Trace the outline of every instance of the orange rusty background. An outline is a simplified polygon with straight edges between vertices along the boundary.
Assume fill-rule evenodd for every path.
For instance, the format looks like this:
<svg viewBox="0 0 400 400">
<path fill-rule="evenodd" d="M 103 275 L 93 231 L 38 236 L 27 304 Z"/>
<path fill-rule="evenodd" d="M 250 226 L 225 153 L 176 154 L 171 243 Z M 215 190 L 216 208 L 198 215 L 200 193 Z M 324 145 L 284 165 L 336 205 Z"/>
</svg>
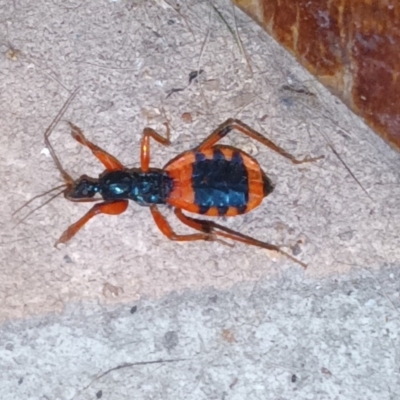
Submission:
<svg viewBox="0 0 400 400">
<path fill-rule="evenodd" d="M 381 136 L 400 152 L 400 0 L 330 0 L 233 0 L 233 2 L 256 20 L 263 28 L 296 57 L 299 62 L 336 95 L 342 99 L 353 111 L 359 115 Z"/>
</svg>

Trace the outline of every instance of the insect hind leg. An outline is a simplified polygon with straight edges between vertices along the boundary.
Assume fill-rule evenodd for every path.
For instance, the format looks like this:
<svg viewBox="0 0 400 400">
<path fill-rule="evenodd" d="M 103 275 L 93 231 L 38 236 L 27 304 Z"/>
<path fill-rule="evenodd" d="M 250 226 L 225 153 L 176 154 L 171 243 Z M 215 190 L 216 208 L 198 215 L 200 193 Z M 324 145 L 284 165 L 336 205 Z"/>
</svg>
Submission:
<svg viewBox="0 0 400 400">
<path fill-rule="evenodd" d="M 269 148 L 279 154 L 283 157 L 289 160 L 294 164 L 299 164 L 317 161 L 325 156 L 313 157 L 306 157 L 301 160 L 299 160 L 282 148 L 263 135 L 241 121 L 237 119 L 228 119 L 206 138 L 196 149 L 200 151 L 210 148 L 213 146 L 230 132 L 236 130 L 268 147 Z"/>
<path fill-rule="evenodd" d="M 230 229 L 224 226 L 208 220 L 202 220 L 189 217 L 183 214 L 182 209 L 174 209 L 175 214 L 180 221 L 191 228 L 204 232 L 210 235 L 223 237 L 246 244 L 278 252 L 294 262 L 300 265 L 306 270 L 307 265 L 296 258 L 285 252 L 278 246 L 252 238 Z"/>
<path fill-rule="evenodd" d="M 164 216 L 161 214 L 156 205 L 152 205 L 150 208 L 153 218 L 156 224 L 159 229 L 168 239 L 176 241 L 186 241 L 209 240 L 213 240 L 212 235 L 204 231 L 201 233 L 182 235 L 176 234 Z"/>
</svg>

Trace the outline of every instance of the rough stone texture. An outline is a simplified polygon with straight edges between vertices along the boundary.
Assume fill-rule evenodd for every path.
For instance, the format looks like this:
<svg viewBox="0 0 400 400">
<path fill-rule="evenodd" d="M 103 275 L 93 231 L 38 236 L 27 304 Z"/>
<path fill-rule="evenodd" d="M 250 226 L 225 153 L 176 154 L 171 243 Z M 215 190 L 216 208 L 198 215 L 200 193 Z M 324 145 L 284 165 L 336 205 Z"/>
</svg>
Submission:
<svg viewBox="0 0 400 400">
<path fill-rule="evenodd" d="M 336 0 L 332 1 L 320 0 L 285 0 L 281 1 L 271 0 L 233 0 L 233 2 L 254 17 L 275 39 L 289 50 L 298 60 L 304 66 L 334 93 L 338 95 L 352 110 L 358 114 L 380 135 L 398 150 L 400 149 L 400 6 L 397 0 L 368 1 L 362 0 Z"/>
<path fill-rule="evenodd" d="M 273 253 L 240 245 L 230 247 L 215 243 L 176 243 L 168 241 L 156 228 L 147 209 L 133 204 L 126 213 L 118 217 L 100 216 L 94 219 L 66 246 L 57 251 L 52 245 L 67 226 L 81 217 L 91 204 L 75 204 L 59 198 L 37 211 L 21 224 L 14 226 L 20 215 L 13 217 L 12 212 L 26 200 L 59 184 L 59 174 L 43 145 L 43 133 L 68 96 L 67 89 L 82 88 L 64 117 L 81 127 L 89 138 L 128 165 L 138 165 L 141 131 L 147 124 L 161 131 L 166 117 L 171 121 L 173 147 L 152 146 L 153 165 L 162 166 L 168 159 L 198 143 L 222 121 L 229 117 L 239 117 L 299 157 L 310 154 L 327 156 L 323 161 L 297 167 L 242 135 L 231 134 L 225 141 L 251 153 L 258 159 L 276 185 L 275 190 L 254 213 L 222 221 L 228 226 L 261 239 L 293 248 L 300 259 L 309 264 L 308 274 L 315 276 L 346 270 L 355 265 L 376 267 L 399 259 L 398 232 L 400 226 L 398 157 L 308 75 L 256 25 L 240 12 L 236 10 L 236 22 L 247 60 L 225 23 L 234 29 L 233 10 L 229 3 L 219 4 L 223 20 L 207 2 L 196 2 L 177 11 L 163 3 L 105 2 L 76 7 L 41 3 L 3 6 L 2 34 L 14 48 L 14 58 L 9 57 L 9 46 L 2 45 L 0 104 L 3 121 L 1 141 L 2 212 L 1 225 L 1 319 L 62 310 L 65 302 L 96 298 L 102 301 L 130 301 L 147 294 L 158 297 L 177 289 L 214 286 L 227 288 L 239 281 L 256 280 L 268 273 L 272 276 L 285 267 L 298 268 L 293 263 Z M 65 123 L 60 123 L 51 139 L 66 169 L 74 176 L 99 174 L 103 169 L 90 153 L 72 139 Z M 328 139 L 372 198 L 368 198 L 327 145 Z M 198 79 L 188 84 L 190 72 L 200 68 L 204 70 Z M 191 112 L 194 121 L 188 122 L 180 118 L 184 112 Z M 174 227 L 185 232 L 166 210 Z M 185 89 L 167 96 L 174 87 Z"/>
<path fill-rule="evenodd" d="M 192 0 L 174 9 L 163 1 L 17 2 L 0 1 L 0 113 L 2 121 L 0 140 L 0 174 L 2 193 L 0 211 L 0 318 L 2 322 L 0 337 L 0 399 L 66 399 L 95 398 L 101 389 L 103 398 L 125 398 L 118 393 L 127 390 L 126 398 L 167 398 L 176 399 L 269 398 L 373 399 L 379 387 L 381 399 L 398 398 L 398 353 L 398 282 L 400 214 L 399 156 L 292 59 L 290 55 L 247 16 L 226 1 L 213 2 Z M 255 155 L 277 187 L 256 211 L 244 216 L 220 221 L 229 227 L 284 247 L 310 266 L 306 271 L 277 254 L 238 244 L 231 248 L 220 243 L 176 243 L 168 241 L 157 229 L 146 208 L 133 204 L 119 217 L 100 216 L 92 220 L 71 242 L 57 250 L 52 246 L 66 227 L 84 214 L 91 204 L 76 204 L 59 197 L 16 226 L 19 216 L 11 214 L 25 201 L 59 184 L 61 179 L 43 143 L 43 133 L 72 90 L 80 85 L 80 91 L 64 117 L 83 129 L 89 139 L 113 154 L 128 166 L 138 166 L 141 131 L 147 125 L 161 131 L 166 117 L 172 122 L 172 147 L 152 146 L 153 166 L 160 166 L 179 153 L 194 146 L 227 117 L 240 118 L 298 157 L 323 154 L 325 158 L 315 164 L 296 166 L 245 137 L 233 134 L 223 141 Z M 90 153 L 70 137 L 67 124 L 61 121 L 50 138 L 64 166 L 75 178 L 85 173 L 96 177 L 103 169 Z M 122 369 L 84 390 L 97 375 L 122 363 L 200 357 L 194 364 L 183 362 Z M 352 278 L 360 288 L 354 301 L 346 284 L 337 291 L 335 279 L 343 283 Z M 328 141 L 369 194 L 361 189 L 329 146 Z M 187 232 L 166 208 L 165 213 L 178 232 Z M 189 85 L 190 72 L 200 69 L 205 71 Z M 170 381 L 166 397 L 159 395 Z M 128 314 L 133 305 L 137 306 L 137 314 Z M 233 36 L 237 26 L 241 42 Z"/>
</svg>

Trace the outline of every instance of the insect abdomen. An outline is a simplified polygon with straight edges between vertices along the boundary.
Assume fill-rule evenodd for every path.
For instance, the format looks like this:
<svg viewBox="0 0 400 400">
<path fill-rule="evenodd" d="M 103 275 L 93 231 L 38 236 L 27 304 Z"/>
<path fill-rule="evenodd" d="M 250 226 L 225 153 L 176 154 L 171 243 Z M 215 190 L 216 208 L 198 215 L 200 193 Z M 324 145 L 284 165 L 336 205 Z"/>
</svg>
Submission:
<svg viewBox="0 0 400 400">
<path fill-rule="evenodd" d="M 199 214 L 207 214 L 212 208 L 216 208 L 219 215 L 226 215 L 230 207 L 235 208 L 238 214 L 244 213 L 247 207 L 249 194 L 248 175 L 241 155 L 239 151 L 235 151 L 230 160 L 226 159 L 221 149 L 215 149 L 211 159 L 207 158 L 202 152 L 195 152 L 195 162 L 193 163 L 192 180 L 192 188 L 194 192 L 194 202 L 199 208 Z"/>
<path fill-rule="evenodd" d="M 174 188 L 167 201 L 171 205 L 195 213 L 213 216 L 231 216 L 246 213 L 260 204 L 264 196 L 272 191 L 272 187 L 256 160 L 240 150 L 227 146 L 216 146 L 202 151 L 194 151 L 184 153 L 164 168 L 174 180 Z"/>
</svg>

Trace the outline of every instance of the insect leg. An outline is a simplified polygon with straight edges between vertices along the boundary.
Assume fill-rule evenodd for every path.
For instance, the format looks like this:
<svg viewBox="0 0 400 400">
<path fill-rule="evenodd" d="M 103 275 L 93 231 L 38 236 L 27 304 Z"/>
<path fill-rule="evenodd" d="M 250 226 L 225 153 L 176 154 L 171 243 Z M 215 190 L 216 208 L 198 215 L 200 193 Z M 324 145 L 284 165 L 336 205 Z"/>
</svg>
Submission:
<svg viewBox="0 0 400 400">
<path fill-rule="evenodd" d="M 205 232 L 193 234 L 183 235 L 179 235 L 175 233 L 168 222 L 158 209 L 156 205 L 152 205 L 150 208 L 152 215 L 157 226 L 164 235 L 168 237 L 168 239 L 175 241 L 186 241 L 209 240 L 213 240 L 213 236 L 210 234 Z"/>
<path fill-rule="evenodd" d="M 251 237 L 247 236 L 211 221 L 192 218 L 184 215 L 180 209 L 175 209 L 175 214 L 180 221 L 185 224 L 197 230 L 218 236 L 219 236 L 262 248 L 278 252 L 296 263 L 300 265 L 305 269 L 307 268 L 307 265 L 302 262 L 289 254 L 280 249 L 280 247 L 273 245 L 269 243 L 260 241 Z"/>
<path fill-rule="evenodd" d="M 72 123 L 68 122 L 71 128 L 71 136 L 81 144 L 87 147 L 91 150 L 93 154 L 105 167 L 109 171 L 123 170 L 124 166 L 113 156 L 88 140 L 87 140 L 82 131 L 82 130 Z"/>
<path fill-rule="evenodd" d="M 306 157 L 301 160 L 296 159 L 294 156 L 287 152 L 282 148 L 274 143 L 270 140 L 241 121 L 237 119 L 229 119 L 222 124 L 201 143 L 196 149 L 200 151 L 210 148 L 234 129 L 256 140 L 289 160 L 294 164 L 299 164 L 309 162 L 313 162 L 319 160 L 325 156 L 313 157 Z"/>
<path fill-rule="evenodd" d="M 148 127 L 143 130 L 143 135 L 141 143 L 141 168 L 143 172 L 148 172 L 149 168 L 150 158 L 150 137 L 165 146 L 170 145 L 170 128 L 168 123 L 164 123 L 167 130 L 166 134 L 166 138 L 162 136 L 153 129 Z"/>
<path fill-rule="evenodd" d="M 64 232 L 55 244 L 55 248 L 59 244 L 68 242 L 88 221 L 95 216 L 99 214 L 118 215 L 122 213 L 127 209 L 128 205 L 128 200 L 120 200 L 118 201 L 109 201 L 96 204 L 80 219 L 75 223 L 69 226 Z"/>
</svg>

